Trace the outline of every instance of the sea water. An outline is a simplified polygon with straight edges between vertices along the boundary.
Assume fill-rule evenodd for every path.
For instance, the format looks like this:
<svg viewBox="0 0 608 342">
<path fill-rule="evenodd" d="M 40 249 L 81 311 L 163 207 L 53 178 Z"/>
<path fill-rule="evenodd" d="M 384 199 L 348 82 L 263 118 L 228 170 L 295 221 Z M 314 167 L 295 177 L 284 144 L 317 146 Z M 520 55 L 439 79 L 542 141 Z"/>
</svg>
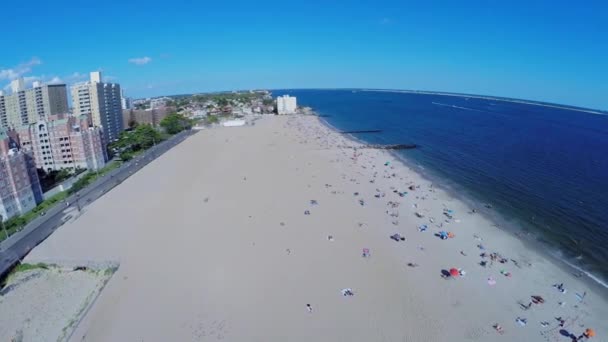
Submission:
<svg viewBox="0 0 608 342">
<path fill-rule="evenodd" d="M 608 159 L 608 115 L 590 113 L 574 108 L 556 108 L 548 106 L 477 97 L 347 89 L 343 90 L 273 90 L 273 95 L 289 94 L 297 97 L 299 106 L 310 106 L 332 126 L 341 131 L 380 129 L 381 133 L 354 134 L 356 138 L 369 143 L 391 144 L 412 143 L 419 145 L 417 149 L 396 151 L 397 155 L 431 179 L 463 195 L 484 210 L 484 204 L 490 204 L 492 209 L 519 230 L 518 234 L 531 237 L 543 246 L 549 246 L 566 261 L 592 274 L 596 281 L 606 284 L 608 277 Z"/>
</svg>

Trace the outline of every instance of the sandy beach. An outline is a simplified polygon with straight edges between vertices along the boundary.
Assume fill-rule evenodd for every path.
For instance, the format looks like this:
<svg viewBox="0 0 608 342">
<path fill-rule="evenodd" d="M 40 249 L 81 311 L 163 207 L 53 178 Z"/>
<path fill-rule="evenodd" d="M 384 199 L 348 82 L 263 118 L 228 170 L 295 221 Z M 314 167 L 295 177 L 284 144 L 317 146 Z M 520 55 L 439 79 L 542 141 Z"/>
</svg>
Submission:
<svg viewBox="0 0 608 342">
<path fill-rule="evenodd" d="M 86 208 L 80 217 L 60 228 L 26 258 L 27 262 L 51 262 L 72 260 L 121 264 L 73 335 L 72 341 L 495 341 L 570 341 L 568 334 L 580 335 L 587 328 L 594 328 L 600 341 L 608 337 L 608 300 L 565 269 L 553 263 L 460 201 L 384 151 L 352 148 L 358 145 L 329 129 L 312 116 L 271 116 L 258 120 L 254 126 L 209 129 L 192 136 Z M 463 275 L 444 277 L 453 268 L 461 270 Z M 442 230 L 452 236 L 442 240 L 438 235 Z M 406 240 L 389 238 L 396 233 Z M 342 294 L 348 288 L 353 296 Z M 498 323 L 502 333 L 492 327 Z"/>
</svg>

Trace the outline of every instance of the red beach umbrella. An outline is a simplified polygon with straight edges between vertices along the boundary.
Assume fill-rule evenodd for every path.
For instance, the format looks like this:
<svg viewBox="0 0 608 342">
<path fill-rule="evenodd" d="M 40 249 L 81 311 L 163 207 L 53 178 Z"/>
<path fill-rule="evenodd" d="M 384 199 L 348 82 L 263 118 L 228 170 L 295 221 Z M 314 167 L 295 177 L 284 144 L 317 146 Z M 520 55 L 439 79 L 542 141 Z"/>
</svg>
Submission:
<svg viewBox="0 0 608 342">
<path fill-rule="evenodd" d="M 460 274 L 458 270 L 459 269 L 453 268 L 452 267 L 449 271 L 451 276 L 454 277 L 458 277 Z"/>
</svg>

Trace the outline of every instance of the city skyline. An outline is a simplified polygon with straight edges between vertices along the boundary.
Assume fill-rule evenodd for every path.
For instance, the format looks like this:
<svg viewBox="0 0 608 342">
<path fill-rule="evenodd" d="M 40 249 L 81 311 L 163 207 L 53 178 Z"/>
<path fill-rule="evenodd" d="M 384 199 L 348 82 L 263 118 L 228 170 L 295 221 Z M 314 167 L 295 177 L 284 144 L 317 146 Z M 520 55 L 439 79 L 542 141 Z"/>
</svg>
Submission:
<svg viewBox="0 0 608 342">
<path fill-rule="evenodd" d="M 598 1 L 578 7 L 546 2 L 534 4 L 438 4 L 384 2 L 380 7 L 377 3 L 327 4 L 313 1 L 299 4 L 271 3 L 265 4 L 241 3 L 202 5 L 173 2 L 170 6 L 139 2 L 125 4 L 111 1 L 101 4 L 91 4 L 85 9 L 78 5 L 57 7 L 43 2 L 28 7 L 28 14 L 7 17 L 5 24 L 20 28 L 6 38 L 5 46 L 12 46 L 10 53 L 0 55 L 0 88 L 10 93 L 10 81 L 23 76 L 29 86 L 35 81 L 72 84 L 87 80 L 90 71 L 102 70 L 107 81 L 120 83 L 127 96 L 137 98 L 201 92 L 256 88 L 277 89 L 314 88 L 372 88 L 438 91 L 497 96 L 549 102 L 604 110 L 608 109 L 607 61 L 602 58 L 608 51 L 604 37 L 608 34 L 605 23 L 608 5 Z M 9 3 L 4 6 L 16 14 L 22 11 L 16 3 Z M 74 32 L 81 27 L 87 27 L 87 40 Z M 57 22 L 42 31 L 41 23 Z M 121 10 L 108 10 L 118 5 Z M 90 16 L 96 10 L 100 15 Z"/>
</svg>

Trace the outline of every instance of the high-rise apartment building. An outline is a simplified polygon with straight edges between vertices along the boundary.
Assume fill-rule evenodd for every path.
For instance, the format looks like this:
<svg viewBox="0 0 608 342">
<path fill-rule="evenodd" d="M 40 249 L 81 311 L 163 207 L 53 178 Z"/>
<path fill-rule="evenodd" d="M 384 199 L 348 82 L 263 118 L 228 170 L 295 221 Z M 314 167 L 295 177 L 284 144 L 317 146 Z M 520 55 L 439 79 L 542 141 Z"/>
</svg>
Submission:
<svg viewBox="0 0 608 342">
<path fill-rule="evenodd" d="M 31 210 L 43 199 L 42 191 L 35 166 L 31 157 L 28 153 L 20 151 L 14 147 L 12 138 L 7 135 L 6 131 L 0 131 L 0 215 L 2 220 L 6 220 Z"/>
<path fill-rule="evenodd" d="M 296 97 L 291 97 L 288 95 L 283 95 L 285 96 L 281 96 L 277 97 L 277 113 L 280 114 L 294 114 L 296 111 L 297 106 L 296 103 Z"/>
<path fill-rule="evenodd" d="M 121 88 L 121 106 L 123 111 L 126 110 L 131 109 L 132 107 L 132 98 L 124 96 L 124 92 Z"/>
<path fill-rule="evenodd" d="M 23 79 L 15 79 L 11 83 L 12 94 L 6 95 L 0 93 L 0 128 L 14 128 L 34 122 L 45 119 L 53 115 L 64 114 L 68 112 L 67 89 L 65 84 L 60 84 L 42 85 L 38 82 L 31 88 L 25 90 Z"/>
<path fill-rule="evenodd" d="M 101 72 L 90 72 L 90 81 L 77 84 L 71 87 L 71 92 L 73 104 L 73 114 L 76 116 L 87 115 L 94 126 L 101 127 L 103 131 L 105 142 L 108 143 L 116 140 L 123 129 L 123 125 L 121 99 L 120 85 L 115 83 L 103 83 Z"/>
<path fill-rule="evenodd" d="M 21 148 L 25 151 L 30 151 L 35 161 L 36 167 L 49 171 L 66 169 L 85 168 L 91 170 L 97 170 L 103 167 L 107 160 L 107 155 L 105 145 L 103 141 L 101 128 L 90 126 L 88 117 L 84 115 L 80 117 L 68 116 L 52 117 L 45 121 L 40 121 L 20 128 L 16 130 Z"/>
</svg>

